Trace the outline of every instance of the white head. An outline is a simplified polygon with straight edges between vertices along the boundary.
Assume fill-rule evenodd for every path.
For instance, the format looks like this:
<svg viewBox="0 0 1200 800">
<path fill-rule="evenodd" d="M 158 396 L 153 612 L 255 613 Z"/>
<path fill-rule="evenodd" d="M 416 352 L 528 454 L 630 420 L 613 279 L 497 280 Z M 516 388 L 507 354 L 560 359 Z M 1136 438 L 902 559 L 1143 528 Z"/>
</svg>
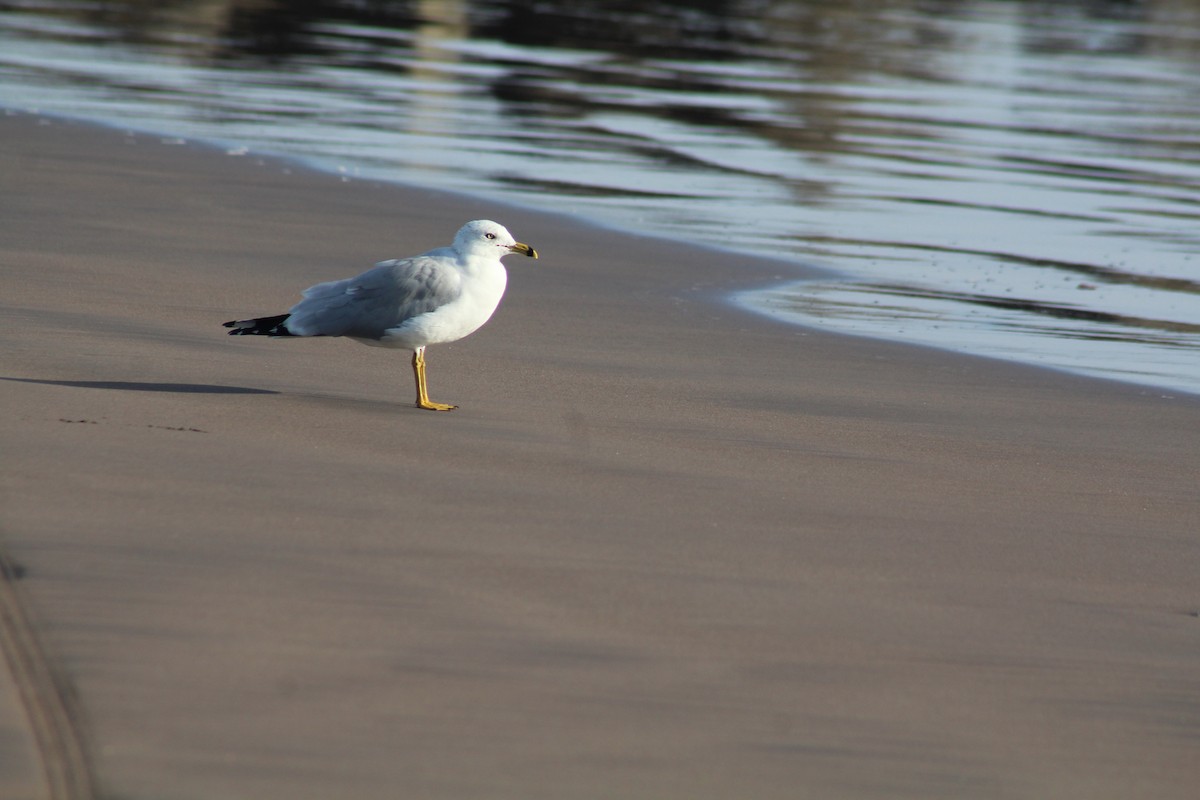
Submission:
<svg viewBox="0 0 1200 800">
<path fill-rule="evenodd" d="M 463 255 L 472 254 L 491 255 L 497 259 L 514 252 L 538 259 L 537 251 L 527 244 L 517 242 L 505 227 L 493 221 L 487 220 L 476 220 L 467 223 L 456 234 L 453 244 L 454 250 Z"/>
</svg>

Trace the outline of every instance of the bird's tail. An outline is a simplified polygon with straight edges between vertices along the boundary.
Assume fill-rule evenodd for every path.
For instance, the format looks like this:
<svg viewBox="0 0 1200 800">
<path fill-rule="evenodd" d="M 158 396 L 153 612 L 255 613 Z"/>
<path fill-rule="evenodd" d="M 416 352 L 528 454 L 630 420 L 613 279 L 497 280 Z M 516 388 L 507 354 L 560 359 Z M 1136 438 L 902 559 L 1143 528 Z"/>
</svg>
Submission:
<svg viewBox="0 0 1200 800">
<path fill-rule="evenodd" d="M 231 329 L 228 335 L 263 335 L 277 337 L 294 336 L 287 328 L 285 324 L 291 314 L 282 314 L 274 316 L 225 322 L 223 326 Z"/>
</svg>

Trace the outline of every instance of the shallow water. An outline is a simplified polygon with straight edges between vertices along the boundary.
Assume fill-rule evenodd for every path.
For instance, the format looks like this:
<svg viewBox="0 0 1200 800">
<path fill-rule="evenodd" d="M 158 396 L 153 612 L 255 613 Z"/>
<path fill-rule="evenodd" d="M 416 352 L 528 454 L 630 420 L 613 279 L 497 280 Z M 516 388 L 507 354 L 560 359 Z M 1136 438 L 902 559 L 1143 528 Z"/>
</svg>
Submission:
<svg viewBox="0 0 1200 800">
<path fill-rule="evenodd" d="M 1200 0 L 1022 2 L 862 0 L 683 2 L 319 2 L 28 2 L 0 3 L 0 104 L 226 143 L 230 152 L 261 151 L 297 156 L 348 174 L 432 184 L 579 215 L 635 230 L 820 265 L 838 276 L 743 293 L 738 303 L 800 324 L 939 346 L 1200 394 Z"/>
</svg>

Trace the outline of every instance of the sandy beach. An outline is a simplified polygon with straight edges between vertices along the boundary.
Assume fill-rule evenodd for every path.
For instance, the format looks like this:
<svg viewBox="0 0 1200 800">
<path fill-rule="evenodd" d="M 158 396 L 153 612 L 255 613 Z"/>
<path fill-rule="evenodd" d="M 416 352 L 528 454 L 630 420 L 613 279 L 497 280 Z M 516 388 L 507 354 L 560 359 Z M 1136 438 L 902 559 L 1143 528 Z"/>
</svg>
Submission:
<svg viewBox="0 0 1200 800">
<path fill-rule="evenodd" d="M 394 798 L 573 800 L 609 798 L 1193 798 L 1200 772 L 1200 398 L 864 339 L 834 337 L 746 315 L 722 301 L 725 292 L 796 276 L 795 267 L 633 236 L 488 202 L 307 171 L 293 164 L 27 115 L 0 116 L 2 302 L 0 551 L 5 563 L 8 648 L 53 679 L 0 681 L 0 793 L 6 798 L 108 797 L 124 800 Z M 495 318 L 471 338 L 428 350 L 430 395 L 462 407 L 449 415 L 415 410 L 407 355 L 342 341 L 227 338 L 222 321 L 286 311 L 304 287 L 448 242 L 461 223 L 479 217 L 499 220 L 542 259 L 509 258 L 509 291 Z"/>
</svg>

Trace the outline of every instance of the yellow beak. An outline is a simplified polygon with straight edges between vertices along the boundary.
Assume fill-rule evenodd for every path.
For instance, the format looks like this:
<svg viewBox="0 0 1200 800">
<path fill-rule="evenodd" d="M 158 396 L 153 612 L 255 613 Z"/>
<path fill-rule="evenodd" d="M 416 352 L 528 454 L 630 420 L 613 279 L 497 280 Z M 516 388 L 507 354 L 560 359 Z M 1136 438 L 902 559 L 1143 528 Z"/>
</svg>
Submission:
<svg viewBox="0 0 1200 800">
<path fill-rule="evenodd" d="M 511 252 L 518 253 L 537 259 L 539 257 L 537 252 L 534 248 L 527 244 L 518 242 L 513 245 L 509 248 Z"/>
</svg>

